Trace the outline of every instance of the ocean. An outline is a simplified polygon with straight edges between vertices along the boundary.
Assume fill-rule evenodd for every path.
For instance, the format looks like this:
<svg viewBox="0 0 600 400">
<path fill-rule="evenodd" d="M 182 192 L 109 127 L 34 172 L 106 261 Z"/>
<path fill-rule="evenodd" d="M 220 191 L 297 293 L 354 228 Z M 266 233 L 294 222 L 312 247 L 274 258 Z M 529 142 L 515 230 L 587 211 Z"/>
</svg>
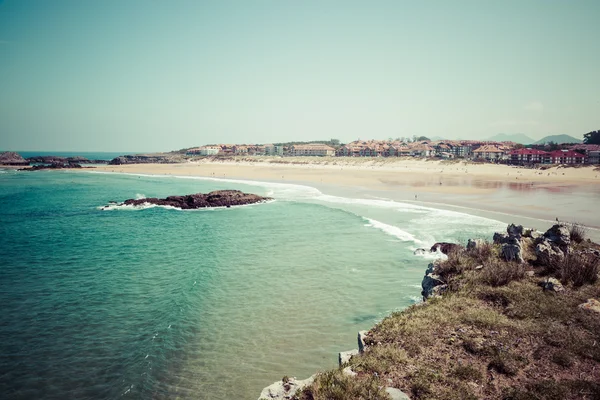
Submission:
<svg viewBox="0 0 600 400">
<path fill-rule="evenodd" d="M 388 314 L 420 301 L 420 283 L 428 263 L 437 255 L 415 256 L 413 251 L 440 241 L 461 241 L 477 237 L 490 238 L 494 231 L 505 229 L 505 224 L 479 216 L 375 198 L 362 199 L 329 195 L 307 186 L 262 182 L 63 171 L 22 172 L 0 169 L 0 391 L 3 399 L 112 399 L 119 398 L 142 399 L 256 399 L 262 388 L 286 375 L 304 378 L 337 364 L 337 352 L 356 348 L 356 332 L 369 328 Z M 275 198 L 273 202 L 223 209 L 185 211 L 154 207 L 100 209 L 110 201 L 205 192 L 220 189 L 237 189 Z"/>
<path fill-rule="evenodd" d="M 116 157 L 126 154 L 132 154 L 130 153 L 108 152 L 56 152 L 48 151 L 17 151 L 23 158 L 27 158 L 41 156 L 47 156 L 70 157 L 80 156 L 92 160 L 111 160 Z"/>
</svg>

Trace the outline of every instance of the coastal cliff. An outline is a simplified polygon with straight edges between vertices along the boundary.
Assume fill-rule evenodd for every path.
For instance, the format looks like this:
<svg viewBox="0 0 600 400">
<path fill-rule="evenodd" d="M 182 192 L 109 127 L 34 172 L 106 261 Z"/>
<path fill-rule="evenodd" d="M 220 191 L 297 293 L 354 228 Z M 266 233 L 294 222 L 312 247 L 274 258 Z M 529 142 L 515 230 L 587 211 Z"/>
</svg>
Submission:
<svg viewBox="0 0 600 400">
<path fill-rule="evenodd" d="M 237 190 L 220 190 L 204 194 L 200 193 L 181 196 L 170 196 L 162 199 L 156 198 L 129 199 L 116 205 L 132 206 L 149 205 L 147 204 L 172 207 L 185 210 L 194 209 L 216 207 L 227 207 L 252 204 L 271 200 L 271 198 L 259 196 L 259 195 L 244 193 Z"/>
<path fill-rule="evenodd" d="M 316 374 L 300 385 L 275 384 L 264 390 L 260 398 L 273 399 L 534 399 L 599 399 L 600 392 L 600 246 L 585 238 L 585 229 L 577 225 L 556 224 L 544 233 L 510 224 L 505 233 L 496 233 L 492 242 L 477 239 L 449 250 L 446 259 L 429 264 L 422 285 L 424 301 L 387 317 L 369 331 L 359 334 L 358 350 L 340 353 L 339 369 Z"/>
</svg>

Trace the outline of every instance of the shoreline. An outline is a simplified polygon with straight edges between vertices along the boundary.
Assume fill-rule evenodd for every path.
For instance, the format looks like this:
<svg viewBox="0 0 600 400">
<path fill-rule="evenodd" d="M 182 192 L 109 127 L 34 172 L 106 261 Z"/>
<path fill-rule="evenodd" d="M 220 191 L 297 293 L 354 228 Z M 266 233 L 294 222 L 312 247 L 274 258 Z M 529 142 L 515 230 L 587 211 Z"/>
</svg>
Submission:
<svg viewBox="0 0 600 400">
<path fill-rule="evenodd" d="M 302 185 L 315 188 L 325 194 L 347 197 L 398 201 L 489 218 L 506 223 L 516 222 L 534 228 L 542 227 L 559 219 L 564 222 L 585 224 L 589 229 L 592 239 L 600 240 L 600 216 L 590 215 L 595 202 L 600 196 L 600 174 L 594 167 L 566 168 L 555 167 L 544 171 L 502 165 L 446 164 L 442 161 L 428 161 L 398 160 L 393 163 L 385 162 L 381 165 L 374 165 L 374 161 L 361 159 L 348 165 L 330 165 L 326 163 L 333 160 L 321 159 L 309 164 L 272 164 L 267 162 L 255 163 L 230 161 L 222 162 L 193 162 L 182 164 L 137 164 L 97 167 L 92 171 L 169 176 L 190 176 L 207 178 Z M 453 171 L 438 173 L 444 165 L 450 165 Z M 305 162 L 306 157 L 296 159 L 297 162 Z"/>
</svg>

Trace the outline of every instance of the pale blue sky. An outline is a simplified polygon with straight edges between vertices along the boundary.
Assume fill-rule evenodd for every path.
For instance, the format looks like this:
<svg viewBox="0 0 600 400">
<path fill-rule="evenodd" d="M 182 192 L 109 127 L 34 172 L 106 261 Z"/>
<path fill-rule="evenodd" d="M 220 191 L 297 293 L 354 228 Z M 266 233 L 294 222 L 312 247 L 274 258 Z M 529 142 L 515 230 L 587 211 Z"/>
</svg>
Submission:
<svg viewBox="0 0 600 400">
<path fill-rule="evenodd" d="M 337 138 L 344 140 L 420 135 L 470 139 L 488 137 L 497 133 L 526 133 L 534 138 L 565 133 L 578 137 L 600 126 L 600 0 L 564 1 L 484 1 L 350 1 L 222 0 L 216 1 L 53 0 L 0 0 L 0 150 L 147 151 L 172 150 L 211 142 L 256 143 Z"/>
</svg>

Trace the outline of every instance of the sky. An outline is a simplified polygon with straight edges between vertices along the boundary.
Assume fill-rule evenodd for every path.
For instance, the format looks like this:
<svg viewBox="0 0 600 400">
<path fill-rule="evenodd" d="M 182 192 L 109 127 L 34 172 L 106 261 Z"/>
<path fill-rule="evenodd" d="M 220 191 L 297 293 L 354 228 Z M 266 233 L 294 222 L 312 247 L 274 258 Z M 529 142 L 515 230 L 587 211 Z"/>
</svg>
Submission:
<svg viewBox="0 0 600 400">
<path fill-rule="evenodd" d="M 200 1 L 116 0 L 0 0 L 0 150 L 121 151 L 168 151 L 211 143 L 260 143 L 338 139 L 344 142 L 360 139 L 381 139 L 418 135 L 481 140 L 498 133 L 524 133 L 535 139 L 552 134 L 569 134 L 576 137 L 600 128 L 600 0 L 413 1 L 231 0 Z"/>
</svg>

